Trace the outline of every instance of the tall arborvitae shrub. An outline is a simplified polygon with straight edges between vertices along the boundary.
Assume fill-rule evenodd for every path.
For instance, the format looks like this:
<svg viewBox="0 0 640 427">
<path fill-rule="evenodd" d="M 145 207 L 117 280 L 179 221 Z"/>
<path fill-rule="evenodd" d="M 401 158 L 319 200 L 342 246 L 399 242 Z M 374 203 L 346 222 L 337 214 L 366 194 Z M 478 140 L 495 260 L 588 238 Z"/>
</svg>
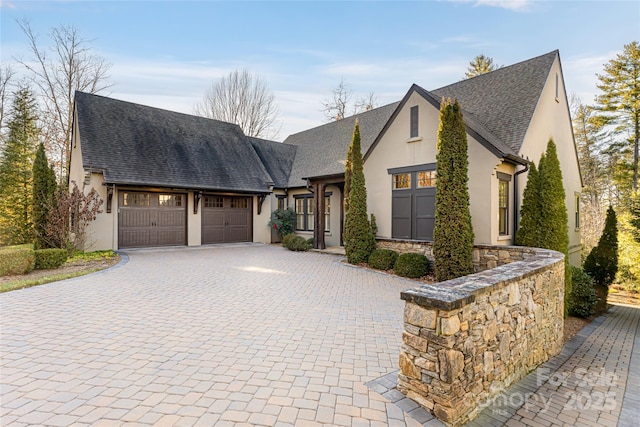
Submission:
<svg viewBox="0 0 640 427">
<path fill-rule="evenodd" d="M 474 238 L 469 207 L 468 180 L 468 160 L 466 128 L 463 119 L 461 109 L 456 99 L 452 105 L 451 100 L 442 101 L 440 112 L 440 122 L 438 132 L 436 166 L 437 179 L 436 194 L 436 216 L 433 235 L 434 239 L 433 250 L 435 261 L 435 274 L 439 281 L 452 279 L 473 273 L 472 255 Z"/>
<path fill-rule="evenodd" d="M 355 264 L 366 262 L 375 248 L 375 237 L 372 232 L 371 225 L 368 218 L 365 180 L 363 168 L 363 157 L 362 159 L 359 125 L 356 120 L 351 145 L 349 149 L 351 153 L 351 170 L 350 189 L 348 197 L 348 207 L 345 218 L 345 230 L 343 234 L 345 251 L 348 263 Z M 348 171 L 345 175 L 345 182 L 348 178 Z"/>
<path fill-rule="evenodd" d="M 35 236 L 34 245 L 34 249 L 43 249 L 51 247 L 46 238 L 46 229 L 49 211 L 53 204 L 55 199 L 56 183 L 55 173 L 49 164 L 46 156 L 43 143 L 40 143 L 36 152 L 33 168 L 33 210 L 34 232 Z"/>
<path fill-rule="evenodd" d="M 618 269 L 618 241 L 617 218 L 613 207 L 609 206 L 606 217 L 604 230 L 597 245 L 591 251 L 585 260 L 583 268 L 594 280 L 596 284 L 605 287 L 611 286 L 616 276 Z"/>
<path fill-rule="evenodd" d="M 538 247 L 554 250 L 563 253 L 565 257 L 565 313 L 568 309 L 571 292 L 571 271 L 569 263 L 569 250 L 568 217 L 566 206 L 562 175 L 560 164 L 555 143 L 551 138 L 548 143 L 546 152 L 539 164 L 541 218 L 540 235 L 540 243 Z"/>
<path fill-rule="evenodd" d="M 541 210 L 540 201 L 540 184 L 538 171 L 534 162 L 530 162 L 527 183 L 523 195 L 523 201 L 521 210 L 520 227 L 517 231 L 515 238 L 515 245 L 531 247 L 538 247 L 540 241 L 541 221 L 540 214 Z"/>
<path fill-rule="evenodd" d="M 565 254 L 565 313 L 569 306 L 569 300 L 571 293 L 571 271 L 569 263 L 569 249 L 568 218 L 561 170 L 555 143 L 549 139 L 546 152 L 542 154 L 537 168 L 531 163 L 526 187 L 524 193 L 521 214 L 520 227 L 516 234 L 515 244 L 520 245 L 554 250 Z"/>
</svg>

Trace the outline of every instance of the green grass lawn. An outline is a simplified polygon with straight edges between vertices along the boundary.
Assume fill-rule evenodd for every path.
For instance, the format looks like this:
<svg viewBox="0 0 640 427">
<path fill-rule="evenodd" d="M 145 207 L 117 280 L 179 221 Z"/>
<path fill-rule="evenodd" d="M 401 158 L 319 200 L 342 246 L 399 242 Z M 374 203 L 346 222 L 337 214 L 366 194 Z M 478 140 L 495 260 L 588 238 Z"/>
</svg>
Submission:
<svg viewBox="0 0 640 427">
<path fill-rule="evenodd" d="M 13 276 L 12 280 L 4 281 L 0 277 L 0 293 L 58 281 L 89 274 L 103 269 L 109 266 L 106 262 L 112 261 L 114 262 L 120 257 L 112 251 L 106 251 L 84 252 L 75 252 L 59 269 L 43 270 L 35 270 L 23 276 Z M 64 271 L 72 269 L 74 271 Z"/>
</svg>

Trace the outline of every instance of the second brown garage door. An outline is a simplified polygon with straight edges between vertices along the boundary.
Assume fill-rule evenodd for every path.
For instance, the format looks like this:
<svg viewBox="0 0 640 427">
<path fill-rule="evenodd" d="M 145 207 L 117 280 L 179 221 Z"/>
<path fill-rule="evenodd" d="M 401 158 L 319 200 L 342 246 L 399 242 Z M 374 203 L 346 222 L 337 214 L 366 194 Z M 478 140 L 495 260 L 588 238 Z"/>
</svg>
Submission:
<svg viewBox="0 0 640 427">
<path fill-rule="evenodd" d="M 252 214 L 251 198 L 242 196 L 230 196 L 204 195 L 202 203 L 202 244 L 244 242 L 252 241 Z"/>
</svg>

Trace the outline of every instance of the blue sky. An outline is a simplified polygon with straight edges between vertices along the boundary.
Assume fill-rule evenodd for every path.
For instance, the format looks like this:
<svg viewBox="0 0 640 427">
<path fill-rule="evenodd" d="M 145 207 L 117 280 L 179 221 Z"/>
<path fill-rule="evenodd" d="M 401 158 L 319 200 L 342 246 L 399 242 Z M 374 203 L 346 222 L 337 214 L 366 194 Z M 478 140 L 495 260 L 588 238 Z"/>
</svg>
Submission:
<svg viewBox="0 0 640 427">
<path fill-rule="evenodd" d="M 430 90 L 457 81 L 463 76 L 469 61 L 481 53 L 493 57 L 496 63 L 506 66 L 559 48 L 568 91 L 591 103 L 597 91 L 595 74 L 629 42 L 640 39 L 640 1 L 528 1 L 475 0 L 393 2 L 377 1 L 290 1 L 286 2 L 142 1 L 0 1 L 0 59 L 3 65 L 13 63 L 15 57 L 27 55 L 25 37 L 16 23 L 17 19 L 28 19 L 44 45 L 47 32 L 54 26 L 75 25 L 83 37 L 92 40 L 93 50 L 112 64 L 110 79 L 114 85 L 106 95 L 116 98 L 190 114 L 210 84 L 234 69 L 244 68 L 263 74 L 279 103 L 282 127 L 279 138 L 326 122 L 321 105 L 342 78 L 351 86 L 354 98 L 374 92 L 380 105 L 399 100 L 414 82 Z"/>
</svg>

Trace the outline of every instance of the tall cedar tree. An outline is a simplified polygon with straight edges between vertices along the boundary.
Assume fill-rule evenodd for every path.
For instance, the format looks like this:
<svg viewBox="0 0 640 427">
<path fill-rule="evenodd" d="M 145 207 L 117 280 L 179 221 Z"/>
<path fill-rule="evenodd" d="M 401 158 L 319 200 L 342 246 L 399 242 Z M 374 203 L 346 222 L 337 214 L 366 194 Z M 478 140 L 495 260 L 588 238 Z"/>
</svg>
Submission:
<svg viewBox="0 0 640 427">
<path fill-rule="evenodd" d="M 36 101 L 30 89 L 25 87 L 18 90 L 15 94 L 10 119 L 8 123 L 9 132 L 0 161 L 0 243 L 7 244 L 17 244 L 30 243 L 33 237 L 32 200 L 32 170 L 36 147 L 39 135 Z"/>
<path fill-rule="evenodd" d="M 443 101 L 440 110 L 440 120 L 437 144 L 436 170 L 438 182 L 436 189 L 436 217 L 433 234 L 434 240 L 433 247 L 436 277 L 440 281 L 452 279 L 473 273 L 472 253 L 474 237 L 469 206 L 468 179 L 468 160 L 466 128 L 463 119 L 461 109 L 456 99 L 452 105 L 451 100 Z"/>
<path fill-rule="evenodd" d="M 515 245 L 533 247 L 538 247 L 540 239 L 541 223 L 540 212 L 541 214 L 540 195 L 540 181 L 538 171 L 534 162 L 530 162 L 530 166 L 527 183 L 523 195 L 523 204 L 521 210 L 520 228 L 517 231 L 515 238 Z"/>
<path fill-rule="evenodd" d="M 350 188 L 348 196 L 348 208 L 345 219 L 344 244 L 347 261 L 352 264 L 358 264 L 367 261 L 370 255 L 375 248 L 375 240 L 367 214 L 367 204 L 365 180 L 361 147 L 359 125 L 356 120 L 350 149 L 352 160 L 351 164 L 352 170 Z M 348 178 L 345 173 L 345 182 Z"/>
<path fill-rule="evenodd" d="M 37 150 L 33 168 L 33 212 L 34 232 L 35 236 L 34 245 L 35 249 L 40 249 L 49 248 L 51 245 L 47 243 L 46 233 L 49 211 L 54 202 L 56 189 L 57 185 L 55 172 L 49 164 L 45 153 L 44 144 L 40 143 Z"/>
<path fill-rule="evenodd" d="M 602 234 L 596 247 L 594 247 L 585 260 L 583 268 L 595 281 L 600 286 L 607 287 L 612 284 L 616 276 L 618 269 L 618 238 L 617 219 L 616 214 L 612 206 L 609 206 L 606 217 L 605 226 Z"/>
</svg>

